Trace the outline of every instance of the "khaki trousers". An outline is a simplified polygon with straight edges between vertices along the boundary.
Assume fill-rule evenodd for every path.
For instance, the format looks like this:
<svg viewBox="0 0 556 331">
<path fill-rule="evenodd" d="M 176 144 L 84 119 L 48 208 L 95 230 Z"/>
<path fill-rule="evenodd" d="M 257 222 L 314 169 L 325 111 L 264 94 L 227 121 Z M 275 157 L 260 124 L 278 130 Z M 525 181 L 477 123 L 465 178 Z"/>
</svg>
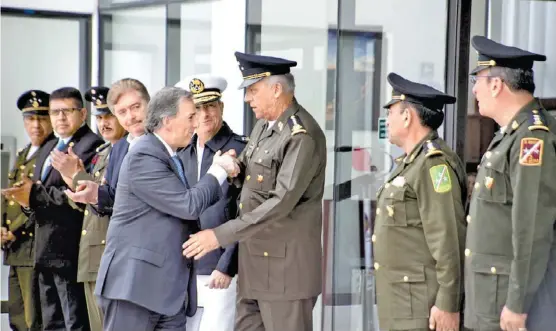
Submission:
<svg viewBox="0 0 556 331">
<path fill-rule="evenodd" d="M 103 331 L 103 320 L 104 316 L 96 300 L 94 293 L 96 282 L 85 282 L 84 285 L 85 295 L 88 315 L 89 317 L 89 322 L 91 331 Z"/>
<path fill-rule="evenodd" d="M 307 299 L 288 301 L 269 301 L 245 299 L 238 296 L 236 307 L 236 312 L 235 331 L 282 331 L 286 330 L 307 331 L 313 331 L 313 326 L 312 311 L 317 299 L 316 297 Z"/>
</svg>

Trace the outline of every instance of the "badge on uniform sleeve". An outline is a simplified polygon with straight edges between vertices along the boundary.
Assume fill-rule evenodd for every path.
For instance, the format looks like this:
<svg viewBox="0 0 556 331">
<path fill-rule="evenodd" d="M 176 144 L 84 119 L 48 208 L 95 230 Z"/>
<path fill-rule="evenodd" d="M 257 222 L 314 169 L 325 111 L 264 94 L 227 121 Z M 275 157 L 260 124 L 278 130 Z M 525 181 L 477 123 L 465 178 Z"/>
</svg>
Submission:
<svg viewBox="0 0 556 331">
<path fill-rule="evenodd" d="M 448 169 L 447 165 L 443 164 L 442 165 L 432 166 L 429 170 L 434 190 L 439 193 L 444 193 L 450 191 L 452 186 L 451 184 L 451 180 Z"/>
<path fill-rule="evenodd" d="M 538 166 L 542 165 L 542 158 L 544 142 L 543 140 L 536 138 L 521 138 L 520 152 L 519 163 L 525 166 Z"/>
</svg>

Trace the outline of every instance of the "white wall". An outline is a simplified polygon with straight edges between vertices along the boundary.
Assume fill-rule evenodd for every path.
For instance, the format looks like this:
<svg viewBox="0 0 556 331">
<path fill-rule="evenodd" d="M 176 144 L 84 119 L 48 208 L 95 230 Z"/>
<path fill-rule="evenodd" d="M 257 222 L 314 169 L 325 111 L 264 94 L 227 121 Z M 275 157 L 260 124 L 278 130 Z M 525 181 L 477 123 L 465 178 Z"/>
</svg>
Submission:
<svg viewBox="0 0 556 331">
<path fill-rule="evenodd" d="M 26 9 L 30 9 L 54 11 L 66 12 L 81 13 L 93 13 L 96 9 L 96 0 L 1 0 L 1 7 L 8 7 Z"/>
<path fill-rule="evenodd" d="M 21 148 L 28 143 L 28 138 L 24 130 L 21 113 L 16 106 L 17 98 L 25 91 L 32 89 L 39 89 L 49 92 L 63 86 L 79 86 L 79 22 L 69 20 L 2 15 L 0 19 L 1 25 L 1 47 L 2 51 L 1 64 L 1 131 L 3 136 L 14 136 L 17 140 L 17 147 Z"/>
</svg>

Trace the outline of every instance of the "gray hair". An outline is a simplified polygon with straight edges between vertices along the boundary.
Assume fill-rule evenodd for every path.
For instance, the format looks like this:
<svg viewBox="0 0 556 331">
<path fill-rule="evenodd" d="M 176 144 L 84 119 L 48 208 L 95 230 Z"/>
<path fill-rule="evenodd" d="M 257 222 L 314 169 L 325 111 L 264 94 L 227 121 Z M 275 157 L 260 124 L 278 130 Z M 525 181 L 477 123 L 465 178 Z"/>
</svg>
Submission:
<svg viewBox="0 0 556 331">
<path fill-rule="evenodd" d="M 295 81 L 294 76 L 290 73 L 286 73 L 288 74 L 280 75 L 273 75 L 266 78 L 266 81 L 268 85 L 276 84 L 280 84 L 285 92 L 290 94 L 294 94 L 295 90 Z"/>
<path fill-rule="evenodd" d="M 163 119 L 169 117 L 173 117 L 177 115 L 181 102 L 192 99 L 191 93 L 183 89 L 176 87 L 164 87 L 152 97 L 148 105 L 145 128 L 146 131 L 151 133 L 156 131 L 162 127 Z"/>
<path fill-rule="evenodd" d="M 517 69 L 502 67 L 492 67 L 490 70 L 490 75 L 491 77 L 487 78 L 490 81 L 492 77 L 499 77 L 501 79 L 506 83 L 510 90 L 515 92 L 522 91 L 526 91 L 533 94 L 535 90 L 534 73 L 532 69 L 523 69 L 519 68 Z"/>
</svg>

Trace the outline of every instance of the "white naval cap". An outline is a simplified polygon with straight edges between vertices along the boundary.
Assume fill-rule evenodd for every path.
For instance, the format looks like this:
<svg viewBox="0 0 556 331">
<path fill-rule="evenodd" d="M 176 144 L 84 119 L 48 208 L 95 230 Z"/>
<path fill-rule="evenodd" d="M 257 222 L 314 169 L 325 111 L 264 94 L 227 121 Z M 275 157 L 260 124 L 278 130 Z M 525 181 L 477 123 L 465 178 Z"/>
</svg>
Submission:
<svg viewBox="0 0 556 331">
<path fill-rule="evenodd" d="M 193 94 L 193 100 L 196 105 L 220 100 L 221 94 L 227 88 L 227 82 L 225 78 L 209 74 L 198 74 L 189 76 L 175 84 L 175 86 L 186 90 Z"/>
</svg>

